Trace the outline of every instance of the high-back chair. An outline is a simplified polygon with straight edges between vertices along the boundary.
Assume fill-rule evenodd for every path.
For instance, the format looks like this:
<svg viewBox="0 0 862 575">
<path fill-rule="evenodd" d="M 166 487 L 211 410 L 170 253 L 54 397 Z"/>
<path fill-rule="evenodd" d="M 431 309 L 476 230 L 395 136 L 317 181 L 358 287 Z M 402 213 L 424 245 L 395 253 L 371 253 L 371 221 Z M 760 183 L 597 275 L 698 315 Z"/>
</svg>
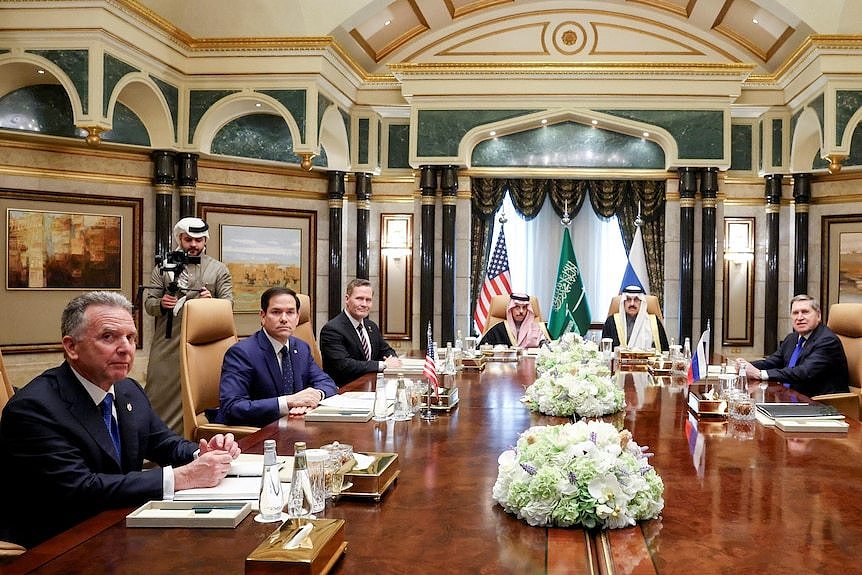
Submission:
<svg viewBox="0 0 862 575">
<path fill-rule="evenodd" d="M 653 295 L 646 295 L 647 313 L 655 315 L 659 320 L 663 322 L 663 315 L 659 303 L 658 297 Z M 620 296 L 616 295 L 612 299 L 609 307 L 608 318 L 619 312 Z"/>
<path fill-rule="evenodd" d="M 492 297 L 487 321 L 482 336 L 495 325 L 507 319 L 506 312 L 511 297 L 507 294 L 497 295 Z M 543 322 L 541 311 L 537 298 L 534 296 L 530 296 L 530 302 L 536 321 Z"/>
<path fill-rule="evenodd" d="M 14 390 L 8 377 L 3 360 L 2 353 L 0 351 L 0 380 L 2 380 L 0 387 L 0 417 L 2 417 L 2 411 L 6 404 L 11 398 L 14 393 Z"/>
<path fill-rule="evenodd" d="M 830 306 L 827 326 L 837 335 L 843 346 L 848 365 L 850 392 L 826 394 L 811 397 L 815 400 L 835 406 L 843 415 L 859 420 L 862 409 L 862 398 L 860 394 L 862 386 L 862 303 L 837 303 Z"/>
<path fill-rule="evenodd" d="M 230 426 L 209 422 L 205 410 L 219 408 L 219 385 L 223 358 L 228 348 L 238 341 L 231 303 L 229 300 L 213 298 L 195 298 L 186 302 L 182 320 L 180 350 L 180 374 L 183 414 L 184 437 L 193 441 L 208 439 L 217 434 L 231 432 L 238 438 L 258 430 L 255 426 Z"/>
<path fill-rule="evenodd" d="M 300 301 L 299 320 L 293 335 L 298 338 L 304 341 L 310 346 L 313 359 L 322 368 L 322 359 L 312 326 L 311 320 L 313 311 L 309 296 L 305 294 L 297 294 Z"/>
</svg>

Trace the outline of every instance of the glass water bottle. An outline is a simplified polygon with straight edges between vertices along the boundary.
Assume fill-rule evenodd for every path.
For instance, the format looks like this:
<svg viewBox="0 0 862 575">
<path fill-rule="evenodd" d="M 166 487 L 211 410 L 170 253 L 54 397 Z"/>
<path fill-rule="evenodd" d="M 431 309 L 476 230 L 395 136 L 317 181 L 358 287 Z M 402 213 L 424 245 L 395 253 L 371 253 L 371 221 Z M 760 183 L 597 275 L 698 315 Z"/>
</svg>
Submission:
<svg viewBox="0 0 862 575">
<path fill-rule="evenodd" d="M 280 467 L 277 461 L 276 444 L 275 440 L 264 440 L 264 458 L 259 499 L 260 521 L 267 522 L 281 521 L 281 512 L 284 504 L 279 473 Z"/>
</svg>

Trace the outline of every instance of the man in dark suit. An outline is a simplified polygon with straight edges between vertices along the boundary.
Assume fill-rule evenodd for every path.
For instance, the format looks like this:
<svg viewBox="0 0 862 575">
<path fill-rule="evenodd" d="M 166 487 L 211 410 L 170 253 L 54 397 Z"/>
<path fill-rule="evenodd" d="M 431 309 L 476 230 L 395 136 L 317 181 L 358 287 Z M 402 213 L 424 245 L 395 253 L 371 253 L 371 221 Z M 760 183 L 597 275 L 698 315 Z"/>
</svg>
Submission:
<svg viewBox="0 0 862 575">
<path fill-rule="evenodd" d="M 262 426 L 288 414 L 297 415 L 316 407 L 321 400 L 336 393 L 335 382 L 314 362 L 308 344 L 292 335 L 298 323 L 300 302 L 295 292 L 289 288 L 273 287 L 262 293 L 260 317 L 262 329 L 228 349 L 223 360 L 220 388 L 220 408 L 216 420 L 232 425 L 249 425 Z"/>
<path fill-rule="evenodd" d="M 75 297 L 65 308 L 62 319 L 62 339 L 66 360 L 61 366 L 47 370 L 14 395 L 5 408 L 0 421 L 0 455 L 5 471 L 1 476 L 6 497 L 1 522 L 6 522 L 7 538 L 25 546 L 34 545 L 108 508 L 138 505 L 152 499 L 172 498 L 175 490 L 214 486 L 224 477 L 239 450 L 231 434 L 195 444 L 173 433 L 155 414 L 142 387 L 127 377 L 134 361 L 137 333 L 128 300 L 118 293 L 98 291 Z M 162 466 L 142 471 L 144 458 Z"/>
<path fill-rule="evenodd" d="M 381 372 L 387 367 L 401 367 L 401 362 L 396 353 L 383 338 L 377 325 L 368 318 L 373 300 L 373 292 L 370 282 L 364 279 L 354 279 L 347 286 L 345 298 L 345 309 L 322 327 L 320 334 L 320 344 L 324 370 L 331 376 L 338 386 L 342 386 L 362 375 L 371 372 Z"/>
<path fill-rule="evenodd" d="M 778 350 L 764 359 L 749 363 L 743 359 L 737 359 L 738 364 L 745 367 L 746 376 L 750 379 L 782 381 L 791 388 L 809 397 L 821 394 L 844 392 L 849 392 L 848 365 L 842 344 L 834 332 L 821 323 L 821 310 L 819 302 L 810 296 L 802 294 L 791 299 L 791 316 L 793 323 L 793 331 L 783 340 Z"/>
</svg>

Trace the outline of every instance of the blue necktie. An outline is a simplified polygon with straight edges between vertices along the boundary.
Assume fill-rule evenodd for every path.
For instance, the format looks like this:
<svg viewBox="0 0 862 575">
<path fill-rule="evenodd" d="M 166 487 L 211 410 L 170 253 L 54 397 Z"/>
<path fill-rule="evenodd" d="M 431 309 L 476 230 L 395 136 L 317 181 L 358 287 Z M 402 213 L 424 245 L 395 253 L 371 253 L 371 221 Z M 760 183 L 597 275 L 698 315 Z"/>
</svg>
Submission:
<svg viewBox="0 0 862 575">
<path fill-rule="evenodd" d="M 796 366 L 800 354 L 805 342 L 805 337 L 799 337 L 796 345 L 793 351 L 789 361 L 787 367 L 791 368 Z"/>
<path fill-rule="evenodd" d="M 281 350 L 281 355 L 282 357 L 281 362 L 282 378 L 285 391 L 284 390 L 285 395 L 289 395 L 293 393 L 293 385 L 294 381 L 293 377 L 292 364 L 289 351 L 288 346 L 284 346 Z"/>
<path fill-rule="evenodd" d="M 113 398 L 112 394 L 108 393 L 103 400 L 101 404 L 103 419 L 116 451 L 117 461 L 120 462 L 120 440 L 118 426 L 117 422 L 113 415 L 112 410 Z"/>
</svg>

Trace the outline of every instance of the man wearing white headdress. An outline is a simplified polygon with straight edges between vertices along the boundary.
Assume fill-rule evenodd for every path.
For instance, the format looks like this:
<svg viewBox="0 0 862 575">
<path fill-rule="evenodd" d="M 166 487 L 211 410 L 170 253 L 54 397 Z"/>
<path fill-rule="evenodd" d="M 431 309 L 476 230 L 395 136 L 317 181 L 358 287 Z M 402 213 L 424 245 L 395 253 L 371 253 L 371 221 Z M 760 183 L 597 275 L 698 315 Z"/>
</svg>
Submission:
<svg viewBox="0 0 862 575">
<path fill-rule="evenodd" d="M 179 365 L 179 345 L 183 306 L 186 300 L 194 298 L 218 298 L 233 301 L 232 278 L 228 268 L 221 262 L 205 255 L 206 243 L 209 236 L 207 224 L 201 218 L 187 217 L 178 221 L 174 227 L 173 232 L 177 252 L 173 260 L 190 260 L 178 267 L 179 273 L 171 270 L 172 265 L 156 265 L 152 271 L 150 285 L 158 287 L 148 290 L 144 306 L 148 314 L 155 317 L 155 329 L 150 350 L 145 389 L 155 411 L 172 431 L 183 434 Z M 176 282 L 176 291 L 171 293 L 172 282 Z"/>
<path fill-rule="evenodd" d="M 480 344 L 501 345 L 529 348 L 537 348 L 544 342 L 550 341 L 549 335 L 543 322 L 537 321 L 531 305 L 529 295 L 520 293 L 511 293 L 506 313 L 506 321 L 501 321 L 488 330 L 481 339 Z"/>
<path fill-rule="evenodd" d="M 637 285 L 625 287 L 620 295 L 619 312 L 607 318 L 602 333 L 602 338 L 612 338 L 614 346 L 628 347 L 647 350 L 654 347 L 661 351 L 668 351 L 668 342 L 665 330 L 660 320 L 653 314 L 647 313 L 645 302 L 646 298 L 643 288 Z"/>
</svg>

